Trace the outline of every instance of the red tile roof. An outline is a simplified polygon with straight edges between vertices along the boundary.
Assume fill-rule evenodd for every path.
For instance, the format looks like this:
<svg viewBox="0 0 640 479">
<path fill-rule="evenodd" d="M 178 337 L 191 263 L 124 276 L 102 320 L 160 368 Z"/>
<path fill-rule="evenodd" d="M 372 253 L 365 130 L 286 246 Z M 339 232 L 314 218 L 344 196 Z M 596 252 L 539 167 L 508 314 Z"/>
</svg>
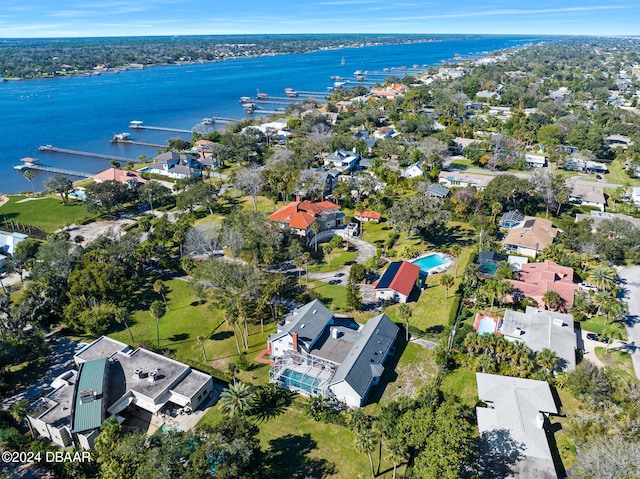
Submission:
<svg viewBox="0 0 640 479">
<path fill-rule="evenodd" d="M 539 303 L 543 303 L 542 298 L 545 292 L 550 290 L 555 291 L 562 297 L 568 307 L 573 306 L 574 294 L 579 287 L 573 280 L 574 272 L 572 268 L 559 265 L 548 260 L 540 263 L 528 263 L 523 265 L 519 273 L 519 278 L 516 280 L 509 280 L 518 291 L 537 300 Z"/>
<path fill-rule="evenodd" d="M 368 211 L 364 211 L 358 212 L 357 210 L 354 214 L 355 219 L 356 218 L 361 218 L 379 220 L 381 219 L 381 213 L 377 212 Z"/>
<path fill-rule="evenodd" d="M 272 221 L 288 224 L 289 226 L 306 230 L 306 226 L 295 226 L 308 223 L 307 226 L 311 224 L 315 221 L 315 217 L 326 211 L 337 210 L 338 206 L 333 202 L 326 200 L 319 202 L 313 202 L 307 200 L 303 201 L 294 201 L 282 207 L 270 215 L 269 218 Z M 300 216 L 299 213 L 304 213 L 304 216 Z M 293 220 L 297 225 L 292 224 Z"/>
<path fill-rule="evenodd" d="M 123 183 L 133 180 L 137 182 L 142 184 L 147 182 L 148 180 L 144 179 L 139 172 L 119 169 L 114 168 L 110 168 L 95 175 L 94 176 L 94 181 L 101 182 L 109 180 L 117 181 Z"/>
</svg>

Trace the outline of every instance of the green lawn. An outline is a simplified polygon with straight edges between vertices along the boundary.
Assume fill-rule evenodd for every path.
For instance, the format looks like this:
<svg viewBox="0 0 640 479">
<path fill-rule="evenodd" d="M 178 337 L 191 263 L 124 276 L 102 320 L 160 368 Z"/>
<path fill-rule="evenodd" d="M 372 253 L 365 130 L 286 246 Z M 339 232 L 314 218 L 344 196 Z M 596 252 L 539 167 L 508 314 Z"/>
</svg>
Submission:
<svg viewBox="0 0 640 479">
<path fill-rule="evenodd" d="M 476 381 L 475 372 L 465 367 L 461 367 L 442 376 L 441 388 L 444 392 L 452 394 L 460 398 L 461 402 L 470 407 L 474 407 L 478 400 L 477 386 Z"/>
<path fill-rule="evenodd" d="M 632 361 L 631 356 L 628 352 L 611 349 L 607 352 L 606 347 L 596 347 L 595 350 L 596 356 L 608 367 L 613 371 L 615 375 L 627 380 L 635 380 L 636 376 Z"/>
<path fill-rule="evenodd" d="M 581 329 L 587 331 L 599 334 L 599 336 L 603 334 L 605 319 L 603 316 L 594 316 L 579 322 Z M 622 324 L 618 323 L 619 327 L 622 337 L 621 339 L 625 341 L 627 340 L 627 335 L 626 330 Z M 607 325 L 610 325 L 610 321 L 611 320 L 607 321 Z"/>
<path fill-rule="evenodd" d="M 88 213 L 81 202 L 72 201 L 67 205 L 63 205 L 59 197 L 44 197 L 22 202 L 28 197 L 20 195 L 11 195 L 8 202 L 4 205 L 0 207 L 0 225 L 4 225 L 6 221 L 12 221 L 32 226 L 39 227 L 47 233 L 51 233 L 69 224 L 79 224 L 96 218 L 96 216 Z"/>
<path fill-rule="evenodd" d="M 322 262 L 309 265 L 309 272 L 329 272 L 338 270 L 348 263 L 353 263 L 355 260 L 358 254 L 357 250 L 346 251 L 344 248 L 337 248 L 331 253 L 330 258 L 325 255 Z"/>
<path fill-rule="evenodd" d="M 223 312 L 206 304 L 200 304 L 193 294 L 189 283 L 178 279 L 164 281 L 169 291 L 167 298 L 169 310 L 159 323 L 160 347 L 169 349 L 177 360 L 196 366 L 204 365 L 224 370 L 229 362 L 233 361 L 237 356 L 237 350 L 232 328 L 224 322 Z M 149 313 L 148 307 L 152 301 L 161 298 L 148 287 L 135 301 L 138 307 L 132 314 L 130 326 L 134 341 L 123 326 L 108 336 L 134 346 L 145 339 L 157 344 L 156 322 Z M 266 325 L 263 334 L 259 324 L 249 324 L 249 349 L 245 351 L 251 363 L 255 357 L 266 345 L 266 337 L 276 329 L 273 324 Z M 206 363 L 203 359 L 202 349 L 197 340 L 200 335 L 205 338 Z"/>
<path fill-rule="evenodd" d="M 346 307 L 346 295 L 347 291 L 346 287 L 339 285 L 334 285 L 319 281 L 309 281 L 307 288 L 310 290 L 314 291 L 319 295 L 319 299 L 331 310 L 344 310 Z M 305 284 L 304 274 L 301 279 L 302 283 Z"/>
</svg>

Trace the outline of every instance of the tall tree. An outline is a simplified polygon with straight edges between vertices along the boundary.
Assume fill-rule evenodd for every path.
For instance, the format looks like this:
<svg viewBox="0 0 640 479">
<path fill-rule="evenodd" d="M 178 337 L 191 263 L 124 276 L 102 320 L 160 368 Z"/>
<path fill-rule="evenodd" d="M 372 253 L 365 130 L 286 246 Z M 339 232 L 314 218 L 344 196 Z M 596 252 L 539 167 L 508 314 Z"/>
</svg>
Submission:
<svg viewBox="0 0 640 479">
<path fill-rule="evenodd" d="M 440 284 L 445 287 L 446 293 L 446 298 L 448 299 L 449 288 L 454 285 L 455 281 L 453 276 L 449 274 L 445 273 L 440 276 L 439 281 Z"/>
<path fill-rule="evenodd" d="M 370 463 L 371 471 L 372 478 L 375 478 L 375 473 L 373 459 L 372 454 L 375 448 L 376 443 L 375 438 L 371 430 L 366 428 L 360 428 L 356 430 L 355 439 L 355 447 L 358 452 L 366 453 L 368 457 Z"/>
<path fill-rule="evenodd" d="M 160 320 L 166 313 L 166 306 L 162 301 L 156 300 L 151 303 L 149 311 L 151 315 L 156 321 L 157 345 L 158 349 L 160 346 L 160 341 L 159 326 Z"/>
<path fill-rule="evenodd" d="M 59 194 L 64 205 L 68 203 L 69 192 L 73 190 L 73 183 L 68 178 L 61 174 L 56 174 L 47 180 L 43 183 L 44 187 L 49 191 Z"/>
<path fill-rule="evenodd" d="M 397 310 L 398 317 L 405 325 L 405 339 L 408 343 L 409 339 L 409 320 L 412 315 L 412 310 L 410 306 L 406 303 L 401 303 L 398 307 L 398 312 Z"/>
<path fill-rule="evenodd" d="M 250 412 L 255 405 L 254 395 L 251 386 L 240 381 L 239 381 L 223 390 L 219 399 L 219 406 L 222 411 L 229 416 L 239 415 L 244 417 Z"/>
</svg>

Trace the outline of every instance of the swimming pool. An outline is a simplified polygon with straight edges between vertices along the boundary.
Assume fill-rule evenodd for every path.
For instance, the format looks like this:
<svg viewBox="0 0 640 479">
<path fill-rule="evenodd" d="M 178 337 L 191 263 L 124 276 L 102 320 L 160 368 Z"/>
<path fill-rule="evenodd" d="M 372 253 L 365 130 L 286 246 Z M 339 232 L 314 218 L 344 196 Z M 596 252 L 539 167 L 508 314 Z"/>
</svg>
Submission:
<svg viewBox="0 0 640 479">
<path fill-rule="evenodd" d="M 69 193 L 69 196 L 82 200 L 85 200 L 86 198 L 86 194 L 84 190 L 82 189 L 75 189 Z"/>
<path fill-rule="evenodd" d="M 429 273 L 434 269 L 442 266 L 450 264 L 450 261 L 445 258 L 439 253 L 432 253 L 412 261 L 412 263 L 420 267 L 422 271 Z"/>
<path fill-rule="evenodd" d="M 286 386 L 295 388 L 299 390 L 305 391 L 310 394 L 318 394 L 317 386 L 320 384 L 321 380 L 319 379 L 294 370 L 286 369 L 282 373 L 278 379 Z"/>
<path fill-rule="evenodd" d="M 488 317 L 482 317 L 479 322 L 477 332 L 478 335 L 487 334 L 494 334 L 496 329 L 496 324 L 494 318 Z"/>
</svg>

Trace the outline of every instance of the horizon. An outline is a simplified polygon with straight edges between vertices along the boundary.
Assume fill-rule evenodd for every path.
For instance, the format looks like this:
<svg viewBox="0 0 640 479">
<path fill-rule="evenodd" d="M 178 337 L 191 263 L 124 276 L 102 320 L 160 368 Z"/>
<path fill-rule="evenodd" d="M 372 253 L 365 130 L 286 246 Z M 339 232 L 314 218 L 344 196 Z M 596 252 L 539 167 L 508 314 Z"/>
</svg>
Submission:
<svg viewBox="0 0 640 479">
<path fill-rule="evenodd" d="M 5 0 L 6 4 L 0 14 L 0 38 L 10 39 L 65 38 L 94 38 L 172 36 L 263 35 L 275 34 L 292 35 L 325 34 L 330 35 L 368 34 L 423 35 L 523 35 L 629 37 L 638 36 L 637 23 L 640 18 L 640 4 L 626 0 L 615 0 L 608 3 L 591 0 L 568 0 L 558 7 L 556 2 L 545 0 L 533 6 L 521 0 L 497 0 L 481 5 L 467 0 L 451 5 L 438 5 L 432 2 L 373 0 L 314 0 L 301 4 L 288 0 L 281 1 L 277 7 L 254 0 L 248 0 L 226 5 L 223 13 L 214 5 L 202 8 L 197 0 L 156 0 L 152 2 L 124 0 Z"/>
</svg>

